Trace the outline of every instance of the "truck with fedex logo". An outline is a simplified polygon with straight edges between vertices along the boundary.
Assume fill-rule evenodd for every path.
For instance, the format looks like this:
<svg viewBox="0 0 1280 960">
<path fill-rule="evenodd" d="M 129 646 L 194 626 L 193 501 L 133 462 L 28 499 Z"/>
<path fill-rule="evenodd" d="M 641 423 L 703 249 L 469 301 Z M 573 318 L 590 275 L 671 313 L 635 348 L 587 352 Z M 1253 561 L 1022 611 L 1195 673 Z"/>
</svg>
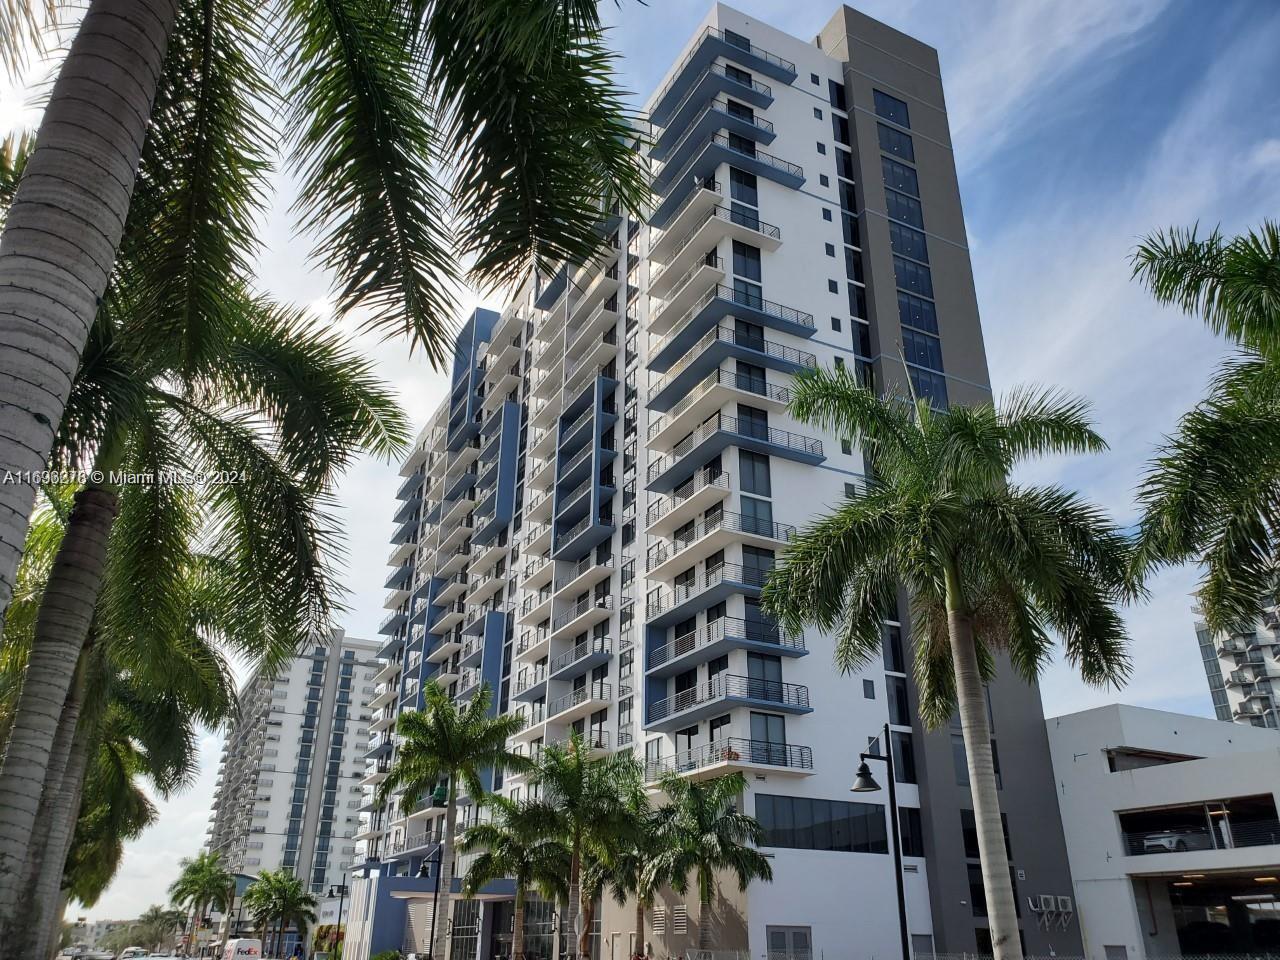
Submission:
<svg viewBox="0 0 1280 960">
<path fill-rule="evenodd" d="M 248 939 L 243 938 L 229 940 L 224 947 L 223 960 L 262 960 L 262 943 L 260 939 Z"/>
</svg>

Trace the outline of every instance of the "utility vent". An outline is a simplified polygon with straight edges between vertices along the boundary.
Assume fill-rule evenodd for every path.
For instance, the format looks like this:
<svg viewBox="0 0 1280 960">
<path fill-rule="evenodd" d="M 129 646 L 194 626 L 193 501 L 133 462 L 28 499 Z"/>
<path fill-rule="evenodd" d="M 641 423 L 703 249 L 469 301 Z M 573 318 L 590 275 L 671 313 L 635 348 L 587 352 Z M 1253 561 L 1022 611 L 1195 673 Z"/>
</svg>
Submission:
<svg viewBox="0 0 1280 960">
<path fill-rule="evenodd" d="M 688 925 L 687 908 L 683 903 L 672 907 L 672 933 L 678 935 L 682 935 L 688 933 Z"/>
<path fill-rule="evenodd" d="M 653 931 L 655 935 L 665 935 L 666 929 L 666 911 L 665 907 L 656 907 L 653 909 L 652 922 Z"/>
</svg>

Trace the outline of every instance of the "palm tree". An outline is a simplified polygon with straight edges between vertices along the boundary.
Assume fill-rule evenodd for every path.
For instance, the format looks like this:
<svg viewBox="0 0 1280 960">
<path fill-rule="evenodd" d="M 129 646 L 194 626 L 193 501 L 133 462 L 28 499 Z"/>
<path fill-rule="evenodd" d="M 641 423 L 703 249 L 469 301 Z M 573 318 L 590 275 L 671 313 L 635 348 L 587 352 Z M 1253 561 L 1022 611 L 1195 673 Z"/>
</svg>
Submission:
<svg viewBox="0 0 1280 960">
<path fill-rule="evenodd" d="M 1255 620 L 1263 606 L 1278 602 L 1275 568 L 1280 560 L 1274 505 L 1280 486 L 1280 461 L 1273 452 L 1280 441 L 1280 223 L 1265 220 L 1260 230 L 1227 240 L 1217 229 L 1202 239 L 1194 228 L 1156 233 L 1139 246 L 1133 257 L 1134 272 L 1159 303 L 1200 315 L 1211 329 L 1234 344 L 1238 352 L 1218 370 L 1205 400 L 1181 419 L 1173 436 L 1162 444 L 1138 491 L 1144 511 L 1139 538 L 1139 562 L 1148 569 L 1195 559 L 1205 567 L 1197 597 L 1210 629 L 1225 631 Z"/>
<path fill-rule="evenodd" d="M 1019 676 L 1034 683 L 1052 651 L 1051 629 L 1063 638 L 1067 658 L 1090 684 L 1120 686 L 1130 670 L 1124 625 L 1114 605 L 1138 592 L 1129 570 L 1129 544 L 1098 508 L 1055 486 L 1021 486 L 1011 481 L 1012 469 L 1032 455 L 1098 451 L 1106 446 L 1088 422 L 1086 405 L 1047 391 L 1016 390 L 999 409 L 990 405 L 934 410 L 926 404 L 879 398 L 859 385 L 847 369 L 800 376 L 790 410 L 795 416 L 848 438 L 860 437 L 871 477 L 828 516 L 804 529 L 782 556 L 764 587 L 763 604 L 784 628 L 797 631 L 810 624 L 835 634 L 835 661 L 840 670 L 852 671 L 880 656 L 884 620 L 898 619 L 897 589 L 905 586 L 913 612 L 914 668 L 922 719 L 934 728 L 949 719 L 958 706 L 966 751 L 994 951 L 1001 960 L 1021 957 L 1008 859 L 1003 839 L 983 686 L 995 672 L 994 652 L 1003 648 Z"/>
<path fill-rule="evenodd" d="M 154 904 L 146 910 L 133 925 L 136 942 L 157 951 L 172 944 L 175 932 L 182 928 L 186 920 L 184 912 Z"/>
<path fill-rule="evenodd" d="M 484 770 L 505 769 L 516 772 L 531 767 L 528 759 L 508 749 L 508 739 L 523 727 L 524 719 L 513 714 L 491 715 L 492 691 L 485 682 L 465 706 L 459 707 L 435 680 L 428 680 L 423 689 L 424 705 L 422 711 L 401 713 L 396 726 L 401 739 L 398 756 L 379 790 L 379 802 L 385 803 L 393 793 L 402 793 L 401 803 L 405 813 L 411 813 L 438 784 L 447 783 L 446 819 L 438 871 L 436 909 L 439 915 L 449 919 L 458 803 L 461 785 L 474 803 L 487 795 L 480 776 Z M 432 955 L 444 958 L 448 922 L 437 923 Z"/>
<path fill-rule="evenodd" d="M 513 931 L 511 953 L 512 960 L 525 960 L 524 916 L 526 899 L 530 890 L 536 890 L 545 900 L 558 900 L 567 897 L 570 853 L 559 837 L 558 812 L 548 805 L 535 801 L 516 802 L 498 795 L 488 795 L 482 803 L 493 813 L 491 821 L 476 824 L 465 832 L 458 846 L 462 853 L 478 853 L 463 881 L 463 896 L 472 897 L 487 883 L 504 878 L 513 878 L 515 886 Z"/>
<path fill-rule="evenodd" d="M 225 869 L 217 852 L 201 851 L 193 858 L 184 858 L 180 861 L 181 875 L 169 886 L 169 895 L 175 905 L 188 907 L 191 911 L 190 939 L 186 953 L 190 953 L 195 940 L 197 927 L 207 908 L 211 907 L 220 912 L 224 912 L 230 907 L 229 894 L 233 881 L 231 873 Z"/>
<path fill-rule="evenodd" d="M 588 872 L 594 873 L 589 885 L 598 890 L 609 889 L 618 905 L 623 907 L 630 897 L 634 903 L 635 915 L 633 960 L 637 960 L 645 955 L 644 941 L 646 918 L 659 888 L 671 881 L 657 862 L 663 840 L 659 832 L 660 816 L 650 805 L 647 794 L 642 791 L 629 793 L 624 804 L 623 814 L 625 826 L 599 856 L 590 860 Z"/>
<path fill-rule="evenodd" d="M 636 795 L 643 792 L 639 762 L 630 753 L 618 753 L 592 760 L 580 734 L 574 733 L 567 747 L 554 744 L 545 748 L 529 779 L 530 785 L 540 791 L 540 799 L 558 811 L 561 817 L 562 837 L 570 851 L 568 910 L 571 928 L 576 936 L 578 954 L 589 957 L 590 919 L 594 912 L 594 897 L 588 886 L 582 882 L 584 862 L 588 856 L 605 857 L 611 846 L 624 837 L 628 826 L 627 810 L 639 804 Z"/>
<path fill-rule="evenodd" d="M 0 243 L 0 462 L 18 471 L 44 469 L 81 352 L 112 273 L 138 181 L 166 177 L 175 201 L 156 244 L 181 266 L 170 286 L 187 309 L 215 309 L 219 283 L 248 278 L 256 218 L 266 207 L 265 175 L 279 143 L 299 184 L 297 212 L 300 230 L 315 237 L 313 256 L 333 276 L 338 309 L 367 311 L 368 325 L 384 331 L 407 330 L 435 363 L 447 359 L 447 318 L 456 314 L 459 253 L 473 261 L 472 278 L 485 285 L 505 281 L 527 267 L 588 258 L 598 246 L 601 203 L 611 196 L 638 212 L 646 193 L 632 133 L 594 2 L 513 4 L 489 0 L 340 0 L 330 3 L 289 0 L 263 7 L 245 0 L 91 0 L 57 76 L 31 157 Z M 7 605 L 35 486 L 16 482 L 0 489 L 0 611 Z M 58 3 L 47 0 L 5 0 L 0 38 L 0 66 L 11 69 L 19 59 L 22 41 Z M 180 322 L 169 303 L 154 303 L 160 323 Z M 15 854 L 0 847 L 0 873 L 8 872 Z"/>
<path fill-rule="evenodd" d="M 287 928 L 292 924 L 296 929 L 301 943 L 307 925 L 315 922 L 317 899 L 306 891 L 301 880 L 286 870 L 263 871 L 256 881 L 247 888 L 241 900 L 264 936 L 264 956 L 268 948 L 265 932 L 272 921 L 277 924 L 274 954 L 279 955 L 283 950 Z"/>
<path fill-rule="evenodd" d="M 768 859 L 755 848 L 763 839 L 763 830 L 755 819 L 737 811 L 736 803 L 747 787 L 745 776 L 736 773 L 703 781 L 690 781 L 674 772 L 667 772 L 659 782 L 668 802 L 657 810 L 657 851 L 648 868 L 650 886 L 655 886 L 664 878 L 677 893 L 685 894 L 691 873 L 695 877 L 700 902 L 699 949 L 708 951 L 713 945 L 711 925 L 711 904 L 717 890 L 716 872 L 727 871 L 735 876 L 742 891 L 754 880 L 772 881 L 772 870 Z"/>
</svg>

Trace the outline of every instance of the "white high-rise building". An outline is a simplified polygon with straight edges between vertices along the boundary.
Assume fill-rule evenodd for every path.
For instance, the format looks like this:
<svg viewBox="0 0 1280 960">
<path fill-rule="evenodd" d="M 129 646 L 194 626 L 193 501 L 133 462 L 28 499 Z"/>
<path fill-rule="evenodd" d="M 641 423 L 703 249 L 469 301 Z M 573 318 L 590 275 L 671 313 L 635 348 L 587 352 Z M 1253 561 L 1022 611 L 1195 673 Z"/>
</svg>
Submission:
<svg viewBox="0 0 1280 960">
<path fill-rule="evenodd" d="M 1252 626 L 1225 634 L 1213 634 L 1196 610 L 1195 629 L 1217 719 L 1280 729 L 1280 610 L 1271 607 Z"/>
<path fill-rule="evenodd" d="M 798 530 L 863 483 L 864 460 L 857 446 L 788 415 L 795 374 L 844 364 L 879 390 L 914 391 L 940 405 L 991 398 L 936 51 L 845 6 L 812 43 L 788 35 L 726 6 L 715 5 L 646 104 L 654 204 L 643 221 L 602 210 L 600 258 L 527 280 L 500 314 L 478 309 L 458 335 L 449 393 L 404 464 L 393 538 L 374 742 L 346 942 L 349 960 L 386 950 L 427 951 L 442 810 L 426 800 L 408 813 L 373 796 L 395 755 L 395 715 L 419 707 L 421 683 L 433 678 L 462 700 L 488 682 L 495 706 L 527 720 L 515 744 L 531 755 L 578 732 L 593 751 L 633 750 L 651 781 L 667 770 L 698 779 L 740 770 L 750 785 L 742 804 L 763 825 L 773 884 L 722 884 L 709 917 L 700 917 L 697 896 L 662 895 L 644 935 L 654 955 L 686 954 L 706 922 L 719 949 L 794 958 L 990 951 L 963 748 L 958 730 L 924 731 L 909 674 L 909 616 L 885 625 L 884 659 L 849 677 L 833 669 L 831 638 L 816 631 L 785 635 L 762 614 L 758 599 L 768 571 Z M 1006 776 L 1001 790 L 1019 893 L 1072 894 L 1037 690 L 1006 674 L 989 685 L 993 733 Z M 513 908 L 509 883 L 453 905 L 451 957 L 507 957 Z M 899 810 L 889 811 L 887 793 L 849 794 L 859 754 L 889 724 Z M 599 958 L 631 956 L 634 913 L 603 903 L 594 947 Z M 533 902 L 526 921 L 529 956 L 551 956 L 556 938 L 553 905 Z M 1081 953 L 1077 929 L 1046 932 L 1023 919 L 1028 953 Z M 890 817 L 901 829 L 907 944 L 902 943 Z M 529 786 L 499 772 L 486 787 L 522 797 Z"/>
</svg>

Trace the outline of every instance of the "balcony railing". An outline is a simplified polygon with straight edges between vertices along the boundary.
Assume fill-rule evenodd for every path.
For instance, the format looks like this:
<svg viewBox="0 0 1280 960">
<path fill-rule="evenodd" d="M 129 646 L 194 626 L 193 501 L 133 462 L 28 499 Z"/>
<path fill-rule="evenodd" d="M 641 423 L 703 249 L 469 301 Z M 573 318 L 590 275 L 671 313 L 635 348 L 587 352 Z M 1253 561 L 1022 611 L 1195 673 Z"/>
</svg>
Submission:
<svg viewBox="0 0 1280 960">
<path fill-rule="evenodd" d="M 796 535 L 796 527 L 741 514 L 721 512 L 698 523 L 689 531 L 671 539 L 669 543 L 658 543 L 649 548 L 647 554 L 647 567 L 650 571 L 706 536 L 721 530 L 758 536 L 781 541 L 789 541 Z"/>
<path fill-rule="evenodd" d="M 750 54 L 758 60 L 762 60 L 792 74 L 797 71 L 794 63 L 753 45 L 744 46 L 729 39 L 724 32 L 709 25 L 695 42 L 690 52 L 675 69 L 672 78 L 653 101 L 659 104 L 680 80 L 686 66 L 698 55 L 703 42 L 707 38 L 719 39 Z"/>
<path fill-rule="evenodd" d="M 721 674 L 708 681 L 704 682 L 651 705 L 649 712 L 650 721 L 655 722 L 697 706 L 728 698 L 756 700 L 795 708 L 808 709 L 810 705 L 808 686 L 736 675 Z"/>
<path fill-rule="evenodd" d="M 550 661 L 549 668 L 549 673 L 555 673 L 597 653 L 609 653 L 611 649 L 611 640 L 607 637 L 595 637 L 578 644 L 572 649 Z"/>
<path fill-rule="evenodd" d="M 547 715 L 551 717 L 564 712 L 591 700 L 606 701 L 611 700 L 611 686 L 608 682 L 597 681 L 578 688 L 548 704 Z"/>
<path fill-rule="evenodd" d="M 582 600 L 567 611 L 554 619 L 553 629 L 560 629 L 566 626 L 579 617 L 594 609 L 613 610 L 613 598 L 611 594 Z"/>
<path fill-rule="evenodd" d="M 686 773 L 722 763 L 748 763 L 804 770 L 813 769 L 812 749 L 808 746 L 732 737 L 720 740 L 678 753 L 672 757 L 646 762 L 646 781 L 654 782 L 667 772 Z"/>
<path fill-rule="evenodd" d="M 716 567 L 694 577 L 687 582 L 679 584 L 668 590 L 657 591 L 657 599 L 651 599 L 647 605 L 648 616 L 652 618 L 695 597 L 711 588 L 727 582 L 755 588 L 763 588 L 770 570 L 756 567 L 745 567 L 739 564 L 722 563 Z"/>
<path fill-rule="evenodd" d="M 761 425 L 754 421 L 745 420 L 722 414 L 716 414 L 689 436 L 674 447 L 671 453 L 656 460 L 647 469 L 647 478 L 650 483 L 683 458 L 695 450 L 698 445 L 716 433 L 722 431 L 750 439 L 764 441 L 775 447 L 781 447 L 804 455 L 821 457 L 823 452 L 822 442 L 815 438 Z"/>
<path fill-rule="evenodd" d="M 681 360 L 671 366 L 665 376 L 650 389 L 651 400 L 665 389 L 686 367 L 697 359 L 712 343 L 722 342 L 747 349 L 798 367 L 813 368 L 817 367 L 817 358 L 813 353 L 799 350 L 791 346 L 767 340 L 757 334 L 746 332 L 741 332 L 730 326 L 720 325 L 707 332 L 684 356 Z"/>
<path fill-rule="evenodd" d="M 727 473 L 717 467 L 708 467 L 700 470 L 665 497 L 657 498 L 650 504 L 646 514 L 646 525 L 652 525 L 702 490 L 711 487 L 727 491 L 729 487 L 729 478 Z"/>
<path fill-rule="evenodd" d="M 655 353 L 664 349 L 679 336 L 707 305 L 718 299 L 751 309 L 785 323 L 810 329 L 815 328 L 813 315 L 795 308 L 770 301 L 751 291 L 738 289 L 724 284 L 715 284 L 707 290 L 681 319 L 670 333 L 654 346 Z"/>
<path fill-rule="evenodd" d="M 590 513 L 571 528 L 561 534 L 559 540 L 560 544 L 567 544 L 594 525 L 609 525 L 613 522 L 610 516 L 595 516 Z"/>
<path fill-rule="evenodd" d="M 713 372 L 685 395 L 664 414 L 654 419 L 649 427 L 647 437 L 651 440 L 671 422 L 717 386 L 723 386 L 761 396 L 781 404 L 789 404 L 794 396 L 790 389 L 772 384 L 755 375 L 717 368 Z"/>
<path fill-rule="evenodd" d="M 782 649 L 794 652 L 805 651 L 806 647 L 802 636 L 784 634 L 780 628 L 758 623 L 752 623 L 740 618 L 721 618 L 650 649 L 648 656 L 648 666 L 652 668 L 729 637 L 741 638 L 754 643 L 774 645 Z"/>
<path fill-rule="evenodd" d="M 1280 820 L 1270 820 L 1239 822 L 1232 820 L 1228 829 L 1220 833 L 1210 830 L 1208 826 L 1192 826 L 1129 832 L 1122 832 L 1126 853 L 1131 856 L 1178 852 L 1280 845 Z"/>
<path fill-rule="evenodd" d="M 760 220 L 758 215 L 745 209 L 737 209 L 718 204 L 711 209 L 698 223 L 686 232 L 673 251 L 665 257 L 668 262 L 677 261 L 684 250 L 706 223 L 714 219 L 719 219 L 737 225 L 746 227 L 770 239 L 781 240 L 780 228 L 772 224 Z M 656 282 L 665 269 L 652 275 L 651 283 Z"/>
<path fill-rule="evenodd" d="M 802 166 L 789 162 L 759 149 L 748 150 L 739 146 L 725 134 L 718 133 L 706 138 L 706 146 L 714 145 L 738 156 L 754 161 L 760 165 L 776 171 L 783 175 L 803 180 L 804 172 Z M 671 178 L 662 190 L 664 194 L 671 185 L 683 182 L 684 178 L 683 171 L 697 161 L 696 155 L 685 166 L 680 173 Z"/>
<path fill-rule="evenodd" d="M 556 578 L 555 587 L 557 591 L 567 586 L 590 570 L 596 567 L 604 567 L 613 570 L 614 562 L 612 555 L 599 559 L 594 553 L 577 563 L 560 577 Z"/>
</svg>

